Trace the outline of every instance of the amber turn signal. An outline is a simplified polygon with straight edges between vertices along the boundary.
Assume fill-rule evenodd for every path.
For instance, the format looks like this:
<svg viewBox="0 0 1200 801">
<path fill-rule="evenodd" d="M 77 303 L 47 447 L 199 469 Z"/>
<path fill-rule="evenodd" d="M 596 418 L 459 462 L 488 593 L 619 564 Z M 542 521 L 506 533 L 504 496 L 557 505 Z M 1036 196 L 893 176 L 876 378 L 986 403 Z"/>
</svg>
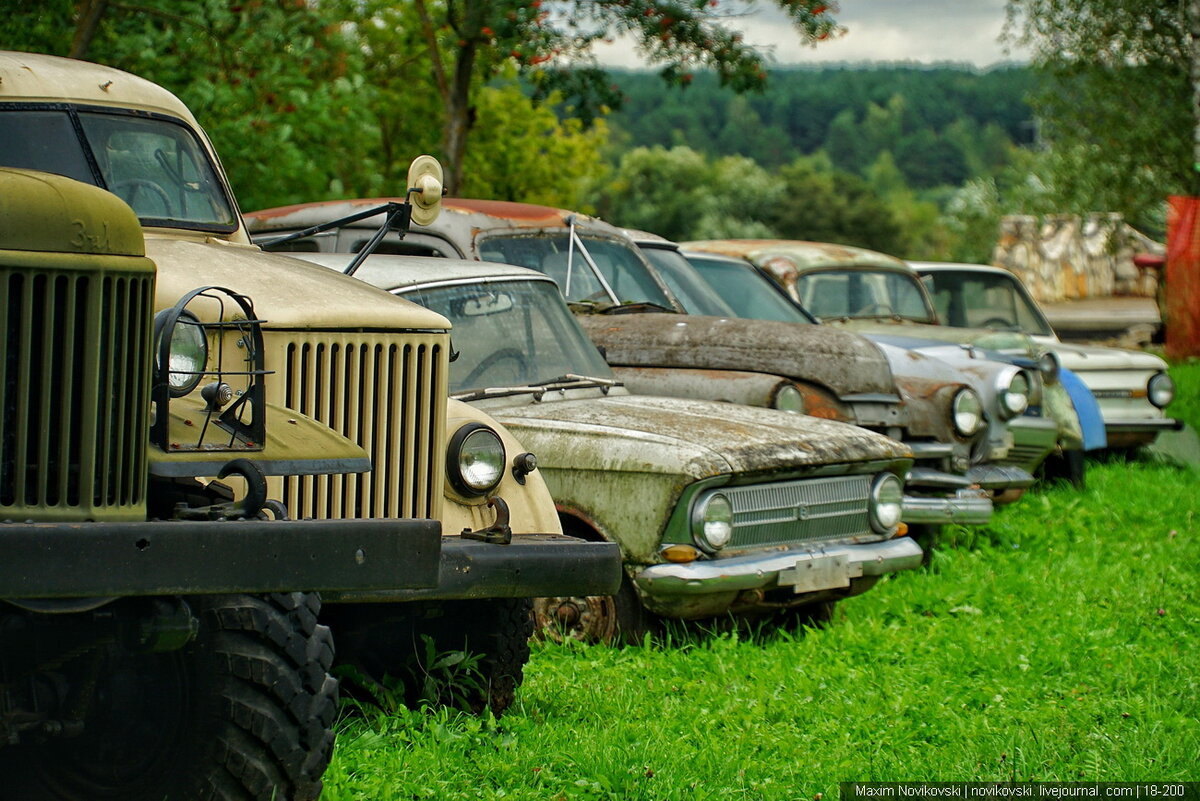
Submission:
<svg viewBox="0 0 1200 801">
<path fill-rule="evenodd" d="M 693 546 L 685 544 L 673 544 L 662 548 L 660 552 L 664 559 L 673 563 L 684 563 L 695 561 L 700 555 L 700 551 Z"/>
</svg>

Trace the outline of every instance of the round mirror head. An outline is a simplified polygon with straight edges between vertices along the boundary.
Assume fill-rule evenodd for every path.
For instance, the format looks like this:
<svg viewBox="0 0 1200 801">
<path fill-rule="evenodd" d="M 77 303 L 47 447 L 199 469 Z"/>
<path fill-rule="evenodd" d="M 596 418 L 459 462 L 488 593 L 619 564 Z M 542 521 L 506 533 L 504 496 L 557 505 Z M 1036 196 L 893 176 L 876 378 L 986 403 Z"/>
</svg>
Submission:
<svg viewBox="0 0 1200 801">
<path fill-rule="evenodd" d="M 428 155 L 422 155 L 414 159 L 408 171 L 408 199 L 412 207 L 411 217 L 413 224 L 426 225 L 435 221 L 440 212 L 443 187 L 443 170 L 436 158 Z"/>
</svg>

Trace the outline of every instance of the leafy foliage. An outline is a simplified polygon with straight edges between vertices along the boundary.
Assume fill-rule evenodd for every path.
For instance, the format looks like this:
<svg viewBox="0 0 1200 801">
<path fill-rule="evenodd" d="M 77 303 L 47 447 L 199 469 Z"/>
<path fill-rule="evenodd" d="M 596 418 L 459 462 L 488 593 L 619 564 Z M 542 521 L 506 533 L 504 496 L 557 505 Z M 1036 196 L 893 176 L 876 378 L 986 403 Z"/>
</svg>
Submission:
<svg viewBox="0 0 1200 801">
<path fill-rule="evenodd" d="M 1044 82 L 1034 101 L 1043 123 L 1042 136 L 1052 153 L 1037 166 L 1060 211 L 1102 208 L 1122 213 L 1137 226 L 1150 228 L 1160 221 L 1162 201 L 1169 194 L 1197 194 L 1200 190 L 1191 134 L 1198 125 L 1189 71 L 1192 47 L 1187 18 L 1187 3 L 1162 0 L 1008 0 L 1008 36 L 1033 48 L 1034 62 Z"/>
</svg>

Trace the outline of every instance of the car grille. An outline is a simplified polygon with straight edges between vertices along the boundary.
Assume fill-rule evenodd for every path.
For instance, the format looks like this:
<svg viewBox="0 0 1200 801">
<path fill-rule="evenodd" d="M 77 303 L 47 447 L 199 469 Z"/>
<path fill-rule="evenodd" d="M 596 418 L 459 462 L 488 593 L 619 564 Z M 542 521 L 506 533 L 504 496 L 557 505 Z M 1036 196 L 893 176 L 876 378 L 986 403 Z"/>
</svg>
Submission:
<svg viewBox="0 0 1200 801">
<path fill-rule="evenodd" d="M 441 512 L 446 384 L 446 335 L 437 333 L 286 332 L 267 332 L 270 367 L 284 366 L 277 380 L 268 379 L 270 399 L 326 424 L 367 450 L 373 468 L 366 474 L 287 477 L 283 482 L 281 498 L 294 518 L 439 517 Z"/>
<path fill-rule="evenodd" d="M 732 540 L 725 550 L 821 540 L 834 540 L 871 534 L 868 508 L 871 476 L 856 475 L 843 477 L 808 479 L 760 485 L 727 487 L 720 490 L 730 501 L 734 512 Z"/>
<path fill-rule="evenodd" d="M 1045 445 L 1033 443 L 1027 444 L 1015 445 L 1009 449 L 1004 458 L 997 460 L 999 464 L 1014 466 L 1030 469 L 1041 463 L 1052 449 L 1052 445 Z"/>
<path fill-rule="evenodd" d="M 42 270 L 0 266 L 0 326 L 4 347 L 0 370 L 0 518 L 69 519 L 127 519 L 144 517 L 151 328 L 154 273 L 124 274 L 96 271 Z"/>
</svg>

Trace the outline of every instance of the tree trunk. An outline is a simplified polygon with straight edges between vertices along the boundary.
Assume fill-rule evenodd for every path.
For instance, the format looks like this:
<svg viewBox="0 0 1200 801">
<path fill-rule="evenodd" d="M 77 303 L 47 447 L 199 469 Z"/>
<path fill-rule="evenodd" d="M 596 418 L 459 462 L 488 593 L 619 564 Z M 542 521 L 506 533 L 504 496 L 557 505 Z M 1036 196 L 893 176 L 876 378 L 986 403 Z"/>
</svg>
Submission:
<svg viewBox="0 0 1200 801">
<path fill-rule="evenodd" d="M 84 59 L 96 32 L 99 22 L 103 15 L 108 4 L 108 0 L 84 0 L 80 5 L 79 17 L 74 34 L 70 51 L 69 57 L 77 59 Z"/>
</svg>

